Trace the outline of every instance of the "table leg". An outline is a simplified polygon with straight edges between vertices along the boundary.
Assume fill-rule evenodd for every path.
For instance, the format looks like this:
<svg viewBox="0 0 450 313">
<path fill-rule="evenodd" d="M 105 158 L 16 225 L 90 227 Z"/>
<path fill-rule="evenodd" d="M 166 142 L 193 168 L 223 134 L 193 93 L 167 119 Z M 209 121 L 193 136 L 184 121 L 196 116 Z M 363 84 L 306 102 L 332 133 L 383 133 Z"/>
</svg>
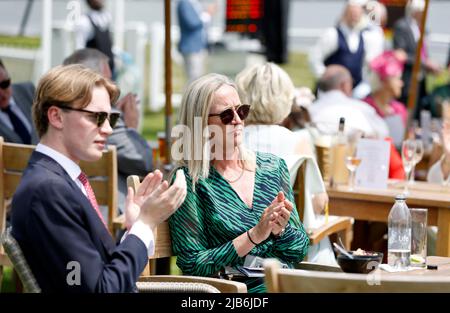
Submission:
<svg viewBox="0 0 450 313">
<path fill-rule="evenodd" d="M 438 228 L 436 254 L 439 256 L 446 256 L 446 257 L 450 256 L 450 210 L 447 208 L 439 208 L 438 215 Z"/>
</svg>

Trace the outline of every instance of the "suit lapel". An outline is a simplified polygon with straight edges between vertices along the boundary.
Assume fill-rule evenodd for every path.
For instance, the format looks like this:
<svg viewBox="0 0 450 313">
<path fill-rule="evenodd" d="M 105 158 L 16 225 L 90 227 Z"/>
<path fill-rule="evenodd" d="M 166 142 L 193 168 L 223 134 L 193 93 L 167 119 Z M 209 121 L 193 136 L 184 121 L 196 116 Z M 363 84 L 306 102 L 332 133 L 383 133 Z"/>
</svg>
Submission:
<svg viewBox="0 0 450 313">
<path fill-rule="evenodd" d="M 44 154 L 34 151 L 30 159 L 30 163 L 36 163 L 46 168 L 64 179 L 70 186 L 72 192 L 76 195 L 85 211 L 87 222 L 85 226 L 88 229 L 91 236 L 91 240 L 96 244 L 104 259 L 107 260 L 115 247 L 115 244 L 109 232 L 105 227 L 86 196 L 82 192 L 81 190 L 62 167 L 56 161 Z"/>
</svg>

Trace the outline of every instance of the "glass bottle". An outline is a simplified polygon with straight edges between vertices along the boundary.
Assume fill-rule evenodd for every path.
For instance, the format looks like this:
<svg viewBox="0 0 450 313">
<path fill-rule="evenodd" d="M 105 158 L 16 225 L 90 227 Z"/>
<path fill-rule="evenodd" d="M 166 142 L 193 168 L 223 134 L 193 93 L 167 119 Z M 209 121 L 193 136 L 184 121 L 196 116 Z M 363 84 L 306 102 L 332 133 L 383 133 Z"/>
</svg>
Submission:
<svg viewBox="0 0 450 313">
<path fill-rule="evenodd" d="M 405 201 L 406 199 L 403 194 L 395 196 L 395 202 L 389 214 L 388 221 L 388 264 L 394 268 L 400 270 L 404 270 L 408 268 L 410 264 L 411 244 L 411 232 L 412 222 L 410 213 Z"/>
</svg>

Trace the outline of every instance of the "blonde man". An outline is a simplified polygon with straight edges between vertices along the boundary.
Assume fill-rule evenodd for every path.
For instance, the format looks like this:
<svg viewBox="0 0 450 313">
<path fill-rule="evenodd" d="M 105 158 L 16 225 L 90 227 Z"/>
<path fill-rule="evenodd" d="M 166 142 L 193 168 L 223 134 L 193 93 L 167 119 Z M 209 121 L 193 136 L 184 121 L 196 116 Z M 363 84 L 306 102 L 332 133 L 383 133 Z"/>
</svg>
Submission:
<svg viewBox="0 0 450 313">
<path fill-rule="evenodd" d="M 111 113 L 111 106 L 120 94 L 117 87 L 99 74 L 81 65 L 59 66 L 51 70 L 40 79 L 33 105 L 33 117 L 41 141 L 32 155 L 12 202 L 12 234 L 19 244 L 43 292 L 132 292 L 135 288 L 135 283 L 153 251 L 153 228 L 172 214 L 184 199 L 186 188 L 183 175 L 179 175 L 173 186 L 169 188 L 167 182 L 162 182 L 161 172 L 148 174 L 135 195 L 130 187 L 125 212 L 128 231 L 120 244 L 116 246 L 103 220 L 93 191 L 86 176 L 79 167 L 80 161 L 94 161 L 100 159 L 107 140 L 119 116 L 118 113 Z"/>
</svg>

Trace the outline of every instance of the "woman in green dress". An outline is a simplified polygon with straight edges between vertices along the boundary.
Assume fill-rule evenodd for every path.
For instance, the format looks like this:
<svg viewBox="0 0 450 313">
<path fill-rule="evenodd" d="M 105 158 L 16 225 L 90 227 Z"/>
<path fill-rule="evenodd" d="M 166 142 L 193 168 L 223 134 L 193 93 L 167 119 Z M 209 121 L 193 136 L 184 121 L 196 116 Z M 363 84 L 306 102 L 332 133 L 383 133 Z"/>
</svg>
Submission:
<svg viewBox="0 0 450 313">
<path fill-rule="evenodd" d="M 179 162 L 185 173 L 187 185 L 187 195 L 183 204 L 169 220 L 172 239 L 173 250 L 177 257 L 177 264 L 184 274 L 200 276 L 215 276 L 227 266 L 235 267 L 242 266 L 247 255 L 252 255 L 267 258 L 276 258 L 291 267 L 302 260 L 307 252 L 309 240 L 300 221 L 296 210 L 287 167 L 283 160 L 271 154 L 250 152 L 242 145 L 244 121 L 249 112 L 249 106 L 241 103 L 234 83 L 224 76 L 216 74 L 209 74 L 198 79 L 189 85 L 182 99 L 179 122 L 172 132 L 176 138 L 172 147 L 172 157 Z M 263 278 L 246 278 L 245 282 L 249 292 L 265 292 Z"/>
</svg>

